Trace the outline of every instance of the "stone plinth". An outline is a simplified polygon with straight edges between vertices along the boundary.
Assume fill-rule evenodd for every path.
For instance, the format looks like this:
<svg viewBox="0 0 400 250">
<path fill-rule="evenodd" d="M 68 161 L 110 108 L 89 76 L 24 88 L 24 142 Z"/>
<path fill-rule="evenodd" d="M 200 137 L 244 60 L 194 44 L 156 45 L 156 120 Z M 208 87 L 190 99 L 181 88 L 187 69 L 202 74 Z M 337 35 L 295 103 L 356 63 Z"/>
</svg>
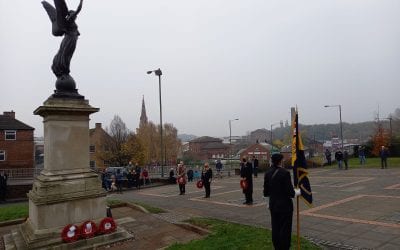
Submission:
<svg viewBox="0 0 400 250">
<path fill-rule="evenodd" d="M 34 114 L 42 116 L 44 120 L 44 168 L 33 184 L 32 190 L 28 193 L 29 203 L 29 219 L 9 236 L 6 246 L 12 246 L 18 249 L 37 249 L 58 248 L 62 245 L 61 238 L 61 232 L 64 227 L 69 224 L 81 225 L 85 220 L 91 220 L 98 224 L 106 215 L 105 191 L 101 188 L 101 182 L 97 174 L 91 171 L 89 165 L 89 115 L 100 110 L 90 106 L 87 100 L 82 99 L 54 98 L 50 97 L 44 104 L 35 110 Z M 10 243 L 11 238 L 14 242 Z M 119 235 L 127 235 L 123 233 Z"/>
</svg>

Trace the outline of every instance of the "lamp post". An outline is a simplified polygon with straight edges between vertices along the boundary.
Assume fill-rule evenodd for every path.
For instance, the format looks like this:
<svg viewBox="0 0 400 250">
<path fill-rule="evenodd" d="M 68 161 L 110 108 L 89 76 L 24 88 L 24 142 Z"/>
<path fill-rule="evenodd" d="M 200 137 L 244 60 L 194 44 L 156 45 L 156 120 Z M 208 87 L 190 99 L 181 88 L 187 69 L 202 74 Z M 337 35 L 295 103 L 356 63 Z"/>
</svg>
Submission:
<svg viewBox="0 0 400 250">
<path fill-rule="evenodd" d="M 270 135 L 271 147 L 273 147 L 273 134 L 272 130 L 274 125 L 277 125 L 281 123 L 274 123 L 270 125 Z"/>
<path fill-rule="evenodd" d="M 150 74 L 154 72 L 155 75 L 158 76 L 159 80 L 159 95 L 160 113 L 160 144 L 161 162 L 161 177 L 164 177 L 164 167 L 163 142 L 163 131 L 162 114 L 162 110 L 161 91 L 161 78 L 162 72 L 160 68 L 158 68 L 158 69 L 150 71 L 147 71 L 147 74 Z"/>
<path fill-rule="evenodd" d="M 342 121 L 341 108 L 341 105 L 326 105 L 324 106 L 325 108 L 332 107 L 338 107 L 339 109 L 340 126 L 341 140 L 341 149 L 343 153 L 344 149 L 343 136 Z"/>
<path fill-rule="evenodd" d="M 232 121 L 236 121 L 240 119 L 237 118 L 235 119 L 229 120 L 229 133 L 230 131 L 229 138 L 229 142 L 230 148 L 229 146 L 230 156 L 230 168 L 228 172 L 228 176 L 230 176 L 230 172 L 232 168 L 232 148 L 231 144 L 232 146 L 231 139 L 232 134 L 231 131 L 231 123 Z"/>
</svg>

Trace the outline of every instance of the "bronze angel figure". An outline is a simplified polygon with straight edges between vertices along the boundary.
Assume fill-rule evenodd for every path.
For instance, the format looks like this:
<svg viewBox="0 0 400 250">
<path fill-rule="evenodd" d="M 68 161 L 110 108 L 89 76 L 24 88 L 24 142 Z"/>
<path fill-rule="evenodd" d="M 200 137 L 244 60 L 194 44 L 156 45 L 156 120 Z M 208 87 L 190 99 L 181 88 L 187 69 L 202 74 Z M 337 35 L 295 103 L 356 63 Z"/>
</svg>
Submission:
<svg viewBox="0 0 400 250">
<path fill-rule="evenodd" d="M 79 34 L 78 27 L 75 21 L 81 9 L 83 0 L 80 0 L 77 10 L 68 10 L 65 0 L 54 0 L 54 7 L 46 1 L 42 1 L 42 4 L 48 14 L 52 24 L 52 34 L 55 36 L 64 36 L 57 54 L 55 55 L 51 69 L 57 78 L 56 87 L 57 90 L 67 92 L 76 92 L 74 79 L 69 75 L 70 71 L 70 62 L 75 49 Z"/>
</svg>

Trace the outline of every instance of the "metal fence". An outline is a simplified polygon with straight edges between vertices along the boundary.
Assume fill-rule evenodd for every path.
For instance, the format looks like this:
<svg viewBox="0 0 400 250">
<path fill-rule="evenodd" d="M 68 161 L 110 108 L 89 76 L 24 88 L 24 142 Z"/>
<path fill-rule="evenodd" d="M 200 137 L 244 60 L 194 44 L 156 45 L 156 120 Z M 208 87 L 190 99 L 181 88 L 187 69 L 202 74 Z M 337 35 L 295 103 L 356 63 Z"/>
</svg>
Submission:
<svg viewBox="0 0 400 250">
<path fill-rule="evenodd" d="M 32 179 L 38 175 L 39 175 L 42 168 L 14 168 L 12 169 L 0 169 L 0 172 L 3 172 L 7 174 L 8 175 L 8 179 Z"/>
</svg>

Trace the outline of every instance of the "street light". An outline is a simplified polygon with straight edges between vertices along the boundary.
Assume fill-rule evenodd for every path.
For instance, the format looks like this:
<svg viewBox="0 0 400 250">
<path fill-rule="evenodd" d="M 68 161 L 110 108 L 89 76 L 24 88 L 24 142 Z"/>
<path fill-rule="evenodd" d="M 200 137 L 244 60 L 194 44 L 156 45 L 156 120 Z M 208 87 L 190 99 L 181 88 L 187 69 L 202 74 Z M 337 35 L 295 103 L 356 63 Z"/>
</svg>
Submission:
<svg viewBox="0 0 400 250">
<path fill-rule="evenodd" d="M 161 91 L 161 78 L 162 72 L 160 68 L 158 68 L 158 69 L 150 71 L 147 71 L 147 74 L 150 74 L 154 72 L 155 75 L 158 76 L 159 80 L 159 94 L 160 112 L 160 144 L 161 162 L 161 177 L 164 177 L 164 167 L 163 146 L 163 131 L 162 114 L 162 110 Z"/>
<path fill-rule="evenodd" d="M 270 136 L 271 146 L 273 146 L 273 134 L 272 130 L 274 125 L 276 125 L 280 124 L 280 122 L 278 123 L 274 123 L 270 125 Z"/>
<path fill-rule="evenodd" d="M 237 118 L 235 119 L 229 120 L 229 130 L 230 134 L 229 136 L 230 152 L 230 168 L 228 172 L 228 176 L 230 176 L 230 172 L 232 168 L 232 153 L 231 138 L 232 135 L 231 130 L 231 123 L 232 121 L 236 121 L 240 119 Z"/>
<path fill-rule="evenodd" d="M 343 153 L 344 149 L 343 136 L 342 121 L 341 110 L 341 105 L 326 105 L 324 106 L 325 108 L 332 107 L 338 107 L 339 109 L 340 126 L 341 140 L 341 148 Z"/>
</svg>

